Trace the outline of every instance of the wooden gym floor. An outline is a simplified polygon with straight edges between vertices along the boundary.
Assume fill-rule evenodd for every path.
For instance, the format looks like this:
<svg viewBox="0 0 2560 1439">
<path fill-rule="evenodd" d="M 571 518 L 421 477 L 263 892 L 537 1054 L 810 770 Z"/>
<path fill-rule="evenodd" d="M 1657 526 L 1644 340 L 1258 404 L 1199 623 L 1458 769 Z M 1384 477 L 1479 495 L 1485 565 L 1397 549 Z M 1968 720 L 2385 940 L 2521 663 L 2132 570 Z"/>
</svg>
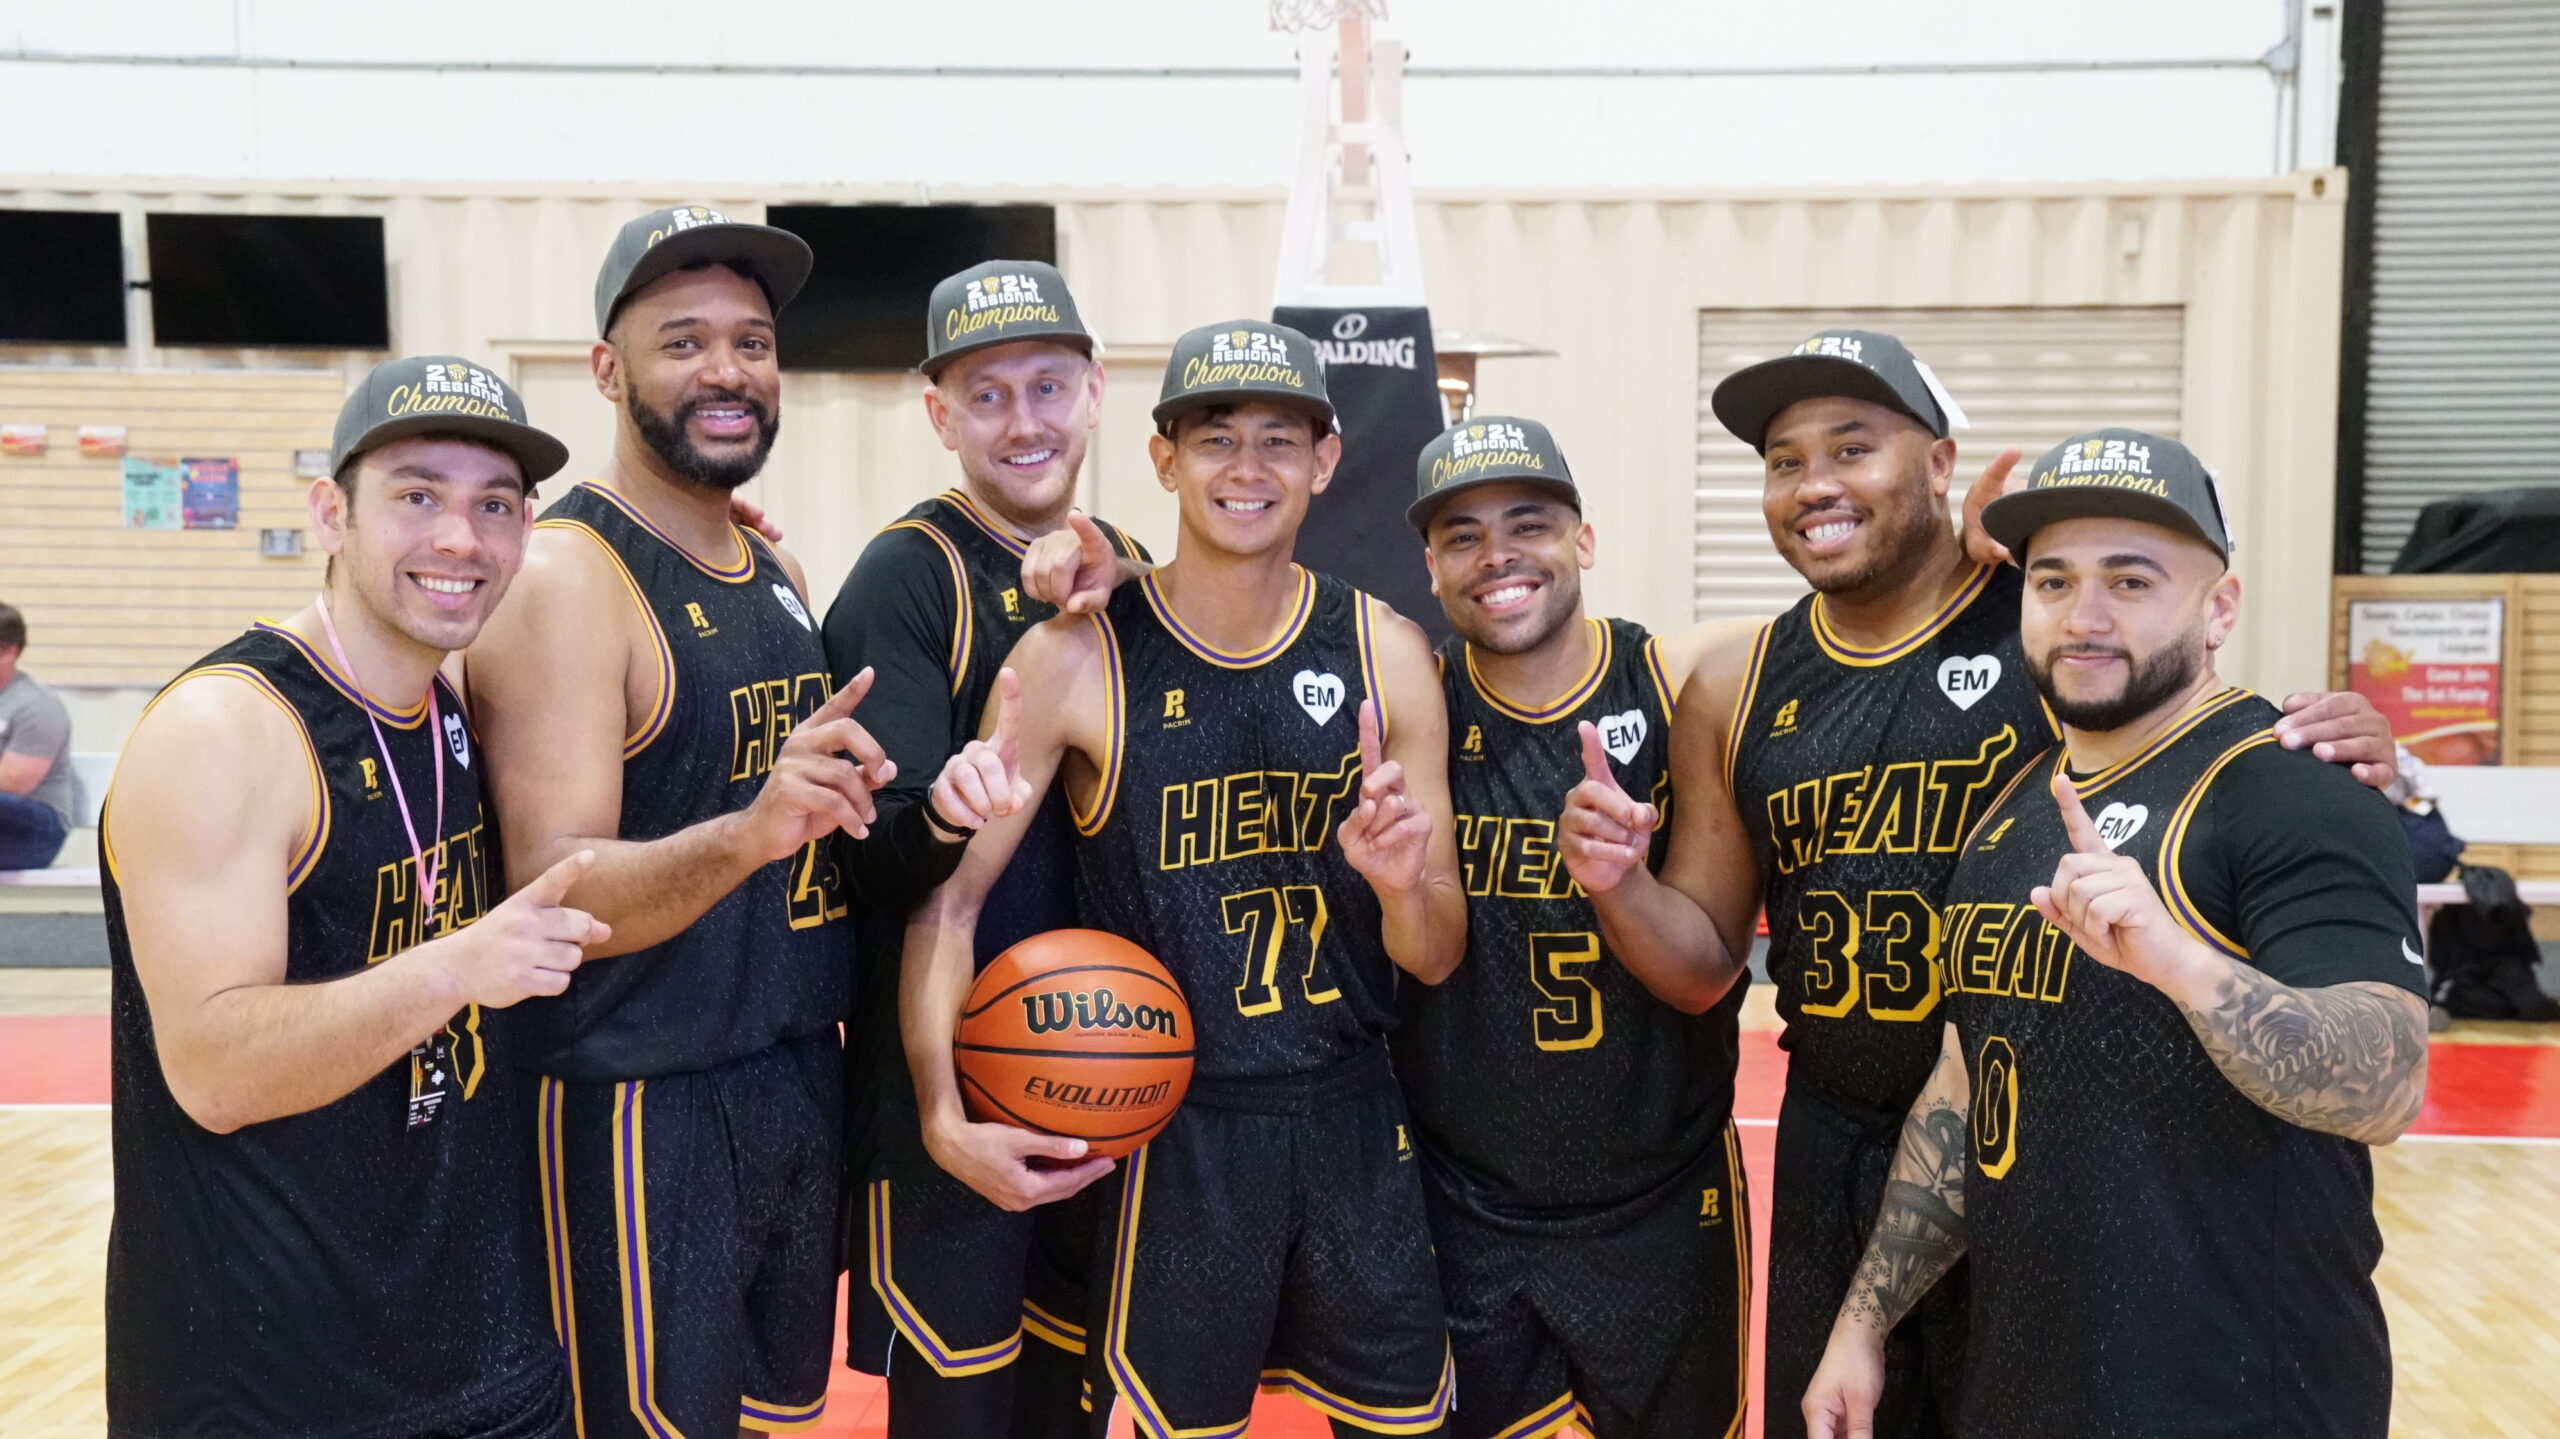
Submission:
<svg viewBox="0 0 2560 1439">
<path fill-rule="evenodd" d="M 2389 1313 L 2397 1372 L 2393 1435 L 2560 1434 L 2560 1166 L 2560 1036 L 2532 1026 L 2465 1024 L 2436 1040 L 2427 1111 L 2412 1136 L 2376 1155 L 2378 1212 L 2388 1245 L 2378 1278 Z M 112 1195 L 108 1152 L 106 974 L 103 970 L 0 970 L 0 1433 L 15 1439 L 94 1439 L 103 1432 L 101 1321 L 103 1258 Z M 1750 996 L 1738 1111 L 1752 1182 L 1755 1232 L 1766 1234 L 1766 1185 L 1775 1103 L 1785 1067 L 1765 986 Z M 879 1436 L 884 1405 L 876 1382 L 839 1368 L 820 1436 Z M 1265 1396 L 1252 1432 L 1268 1439 L 1318 1439 L 1326 1432 L 1314 1413 L 1287 1399 Z"/>
</svg>

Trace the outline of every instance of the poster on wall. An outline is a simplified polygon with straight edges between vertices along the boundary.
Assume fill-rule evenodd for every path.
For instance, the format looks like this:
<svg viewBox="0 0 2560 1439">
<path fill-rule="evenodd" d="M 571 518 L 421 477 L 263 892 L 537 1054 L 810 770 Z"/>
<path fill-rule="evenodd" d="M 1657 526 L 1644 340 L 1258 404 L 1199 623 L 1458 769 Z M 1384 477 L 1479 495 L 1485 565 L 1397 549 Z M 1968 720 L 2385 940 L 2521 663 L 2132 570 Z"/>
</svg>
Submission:
<svg viewBox="0 0 2560 1439">
<path fill-rule="evenodd" d="M 208 459 L 190 458 L 182 461 L 183 510 L 184 526 L 189 529 L 232 529 L 237 527 L 239 503 L 239 481 L 236 461 L 228 458 Z"/>
<path fill-rule="evenodd" d="M 175 461 L 126 456 L 122 462 L 122 511 L 126 528 L 145 530 L 174 530 L 182 528 L 181 491 L 182 469 Z"/>
<path fill-rule="evenodd" d="M 2396 738 L 2426 764 L 2491 765 L 2500 763 L 2499 739 L 2504 608 L 2503 598 L 2437 600 L 2361 599 L 2350 601 L 2348 633 L 2349 688 L 2367 697 L 2384 716 Z"/>
</svg>

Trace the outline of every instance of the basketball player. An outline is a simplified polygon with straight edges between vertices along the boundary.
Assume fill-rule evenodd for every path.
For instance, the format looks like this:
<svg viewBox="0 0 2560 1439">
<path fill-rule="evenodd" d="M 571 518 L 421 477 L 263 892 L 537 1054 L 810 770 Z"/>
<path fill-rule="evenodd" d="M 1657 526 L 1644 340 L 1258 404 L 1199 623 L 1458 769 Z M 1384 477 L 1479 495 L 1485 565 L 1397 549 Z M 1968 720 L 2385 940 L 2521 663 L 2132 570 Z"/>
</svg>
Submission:
<svg viewBox="0 0 2560 1439">
<path fill-rule="evenodd" d="M 115 1199 L 106 1288 L 108 1432 L 118 1436 L 566 1436 L 568 1391 L 544 1310 L 529 1098 L 506 1006 L 561 990 L 606 927 L 560 902 L 592 857 L 573 852 L 497 901 L 479 751 L 457 694 L 436 675 L 504 597 L 524 552 L 532 486 L 566 462 L 562 444 L 528 424 L 519 397 L 486 368 L 448 356 L 382 363 L 347 399 L 335 428 L 331 474 L 310 487 L 311 526 L 331 558 L 320 597 L 280 623 L 261 623 L 184 671 L 145 711 L 125 748 L 102 824 L 103 895 L 112 963 Z"/>
<path fill-rule="evenodd" d="M 1103 547 L 1102 564 L 1141 553 L 1126 537 L 1073 514 L 1074 488 L 1103 396 L 1104 372 L 1061 275 L 1040 261 L 995 260 L 955 273 L 935 286 L 928 311 L 924 409 L 940 440 L 959 457 L 958 486 L 919 504 L 869 543 L 827 613 L 823 629 L 832 674 L 874 673 L 863 720 L 901 776 L 878 793 L 871 837 L 849 843 L 852 885 L 866 956 L 852 1034 L 847 1129 L 855 1272 L 848 1290 L 848 1363 L 889 1379 L 888 1431 L 899 1438 L 1082 1434 L 1086 1423 L 1082 1387 L 1096 1216 L 1088 1199 L 1017 1212 L 996 1206 L 942 1169 L 926 1151 L 897 1023 L 898 956 L 909 911 L 956 866 L 974 824 L 935 812 L 922 781 L 968 747 L 996 695 L 1002 660 L 1029 627 L 1058 613 L 1031 593 L 1058 574 L 1026 566 L 1028 546 L 1077 522 Z M 974 940 L 981 963 L 1026 935 L 1074 925 L 1063 795 L 1052 792 L 981 913 Z M 1027 1157 L 1069 1158 L 1064 1141 L 1010 1128 L 999 1134 Z M 1098 1160 L 1044 1177 L 1062 1195 L 1108 1167 Z"/>
<path fill-rule="evenodd" d="M 1738 1435 L 1746 1389 L 1749 1262 L 1742 1174 L 1731 1119 L 1745 935 L 1697 931 L 1622 959 L 1606 899 L 1629 867 L 1659 864 L 1664 835 L 1643 846 L 1594 849 L 1566 871 L 1556 818 L 1579 783 L 1604 787 L 1623 808 L 1672 806 L 1676 689 L 1716 630 L 1655 637 L 1631 621 L 1586 618 L 1579 579 L 1597 553 L 1573 477 L 1546 426 L 1532 420 L 1490 416 L 1447 430 L 1421 452 L 1412 521 L 1425 535 L 1433 588 L 1458 636 L 1441 649 L 1457 842 L 1468 898 L 1468 957 L 1442 985 L 1408 992 L 1395 1055 L 1424 1156 L 1425 1189 L 1449 1312 L 1460 1439 L 1529 1439 L 1577 1424 L 1597 1437 Z"/>
<path fill-rule="evenodd" d="M 1679 726 L 1673 746 L 1682 789 L 1660 882 L 1638 865 L 1604 903 L 1628 914 L 1610 930 L 1623 961 L 1643 964 L 1645 947 L 1706 932 L 1738 937 L 1763 906 L 1770 922 L 1768 961 L 1790 1061 L 1775 1155 L 1763 1378 L 1769 1435 L 1800 1434 L 1799 1404 L 1865 1243 L 1901 1119 L 1935 1061 L 1940 981 L 1935 920 L 1961 837 L 1991 798 L 2055 733 L 2025 674 L 2014 615 L 2020 577 L 1986 536 L 1980 559 L 1967 552 L 1943 506 L 1955 465 L 1954 402 L 1896 338 L 1845 329 L 1818 334 L 1789 355 L 1736 372 L 1712 396 L 1720 420 L 1765 457 L 1764 514 L 1777 549 L 1817 591 L 1767 627 L 1712 644 L 1681 694 L 1703 723 Z M 1959 1269 L 1889 1339 L 1878 1433 L 1932 1435 L 1951 1412 L 1964 1323 Z M 2297 697 L 2278 734 L 2376 785 L 2389 782 L 2391 742 L 2379 716 L 2358 696 Z M 1580 790 L 1563 827 L 1571 843 L 1649 845 L 1650 830 Z M 2015 454 L 1996 459 L 1968 497 L 1969 511 L 1997 493 Z"/>
<path fill-rule="evenodd" d="M 533 533 L 519 595 L 468 656 L 467 681 L 483 715 L 511 875 L 529 875 L 574 848 L 598 854 L 575 897 L 615 928 L 603 960 L 536 1013 L 544 1194 L 554 1301 L 585 1435 L 719 1434 L 807 1425 L 823 1407 L 834 1308 L 841 1085 L 838 1028 L 850 993 L 847 903 L 828 835 L 868 828 L 872 790 L 894 771 L 850 714 L 869 676 L 833 692 L 797 565 L 731 519 L 730 491 L 757 473 L 774 439 L 780 400 L 772 317 L 806 277 L 811 253 L 795 236 L 691 206 L 651 213 L 624 226 L 597 281 L 595 381 L 619 412 L 611 461 L 547 509 Z"/>
<path fill-rule="evenodd" d="M 1126 937 L 1162 959 L 1190 998 L 1197 1066 L 1186 1104 L 1125 1169 L 1104 1348 L 1111 1376 L 1143 1435 L 1234 1435 L 1243 1431 L 1257 1384 L 1297 1391 L 1343 1431 L 1438 1434 L 1450 1404 L 1446 1339 L 1410 1132 L 1385 1051 L 1399 969 L 1427 984 L 1443 979 L 1463 954 L 1465 915 L 1447 814 L 1445 725 L 1422 632 L 1358 591 L 1294 566 L 1290 549 L 1311 497 L 1329 482 L 1341 448 L 1311 343 L 1293 329 L 1242 319 L 1189 332 L 1174 346 L 1150 446 L 1161 483 L 1179 499 L 1180 539 L 1172 562 L 1115 594 L 1101 614 L 1034 627 L 1009 661 L 1021 678 L 1020 773 L 1035 794 L 1062 783 L 1078 837 L 1071 850 L 1082 922 Z M 1024 812 L 986 829 L 911 924 L 901 1005 L 927 1145 L 938 1162 L 1000 1206 L 1022 1207 L 1092 1177 L 1097 1164 L 1048 1175 L 1027 1166 L 1018 1138 L 966 1119 L 953 1077 L 950 1037 L 971 976 L 974 926 L 1029 821 Z"/>
<path fill-rule="evenodd" d="M 1959 1255 L 1971 1255 L 1973 1311 L 1958 1424 L 1966 1436 L 2274 1434 L 2382 1437 L 2388 1426 L 2392 1361 L 2372 1275 L 2382 1247 L 2372 1213 L 2369 1145 L 2392 1142 L 2419 1113 L 2428 1034 L 2410 860 L 2391 808 L 2341 773 L 2274 742 L 2275 707 L 2218 679 L 2212 658 L 2240 615 L 2227 525 L 2211 476 L 2176 440 L 2111 428 L 2067 441 L 2037 462 L 2027 488 L 1988 507 L 1985 526 L 2025 562 L 2022 641 L 2032 682 L 2063 723 L 2063 738 L 2019 774 L 1971 830 L 1948 893 L 1942 957 L 1948 992 L 1940 1056 L 1906 1123 L 1874 1233 L 1803 1409 L 1817 1436 L 1864 1435 L 1882 1380 L 1882 1338 Z"/>
</svg>

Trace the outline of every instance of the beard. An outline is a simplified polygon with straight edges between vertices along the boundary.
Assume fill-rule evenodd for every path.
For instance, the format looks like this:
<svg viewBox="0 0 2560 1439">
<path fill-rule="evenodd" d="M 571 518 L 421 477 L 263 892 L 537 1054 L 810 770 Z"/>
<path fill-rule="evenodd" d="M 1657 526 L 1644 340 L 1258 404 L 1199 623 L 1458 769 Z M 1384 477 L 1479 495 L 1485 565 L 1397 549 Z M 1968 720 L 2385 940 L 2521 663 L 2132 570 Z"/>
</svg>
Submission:
<svg viewBox="0 0 2560 1439">
<path fill-rule="evenodd" d="M 2080 645 L 2057 646 L 2040 660 L 2030 654 L 2027 664 L 2031 678 L 2046 704 L 2065 726 L 2091 734 L 2117 731 L 2149 714 L 2194 684 L 2205 666 L 2206 651 L 2200 627 L 2182 635 L 2150 656 L 2136 660 L 2129 651 L 2115 647 Z M 2070 700 L 2058 693 L 2051 670 L 2054 659 L 2064 654 L 2113 654 L 2124 658 L 2129 669 L 2123 689 L 2113 698 Z"/>
<path fill-rule="evenodd" d="M 671 416 L 649 407 L 634 389 L 626 394 L 626 407 L 643 442 L 677 475 L 695 485 L 724 492 L 732 491 L 758 476 L 778 435 L 779 420 L 763 403 L 746 397 L 714 393 L 683 402 Z M 715 405 L 743 407 L 756 419 L 757 441 L 751 452 L 728 459 L 715 459 L 696 447 L 686 432 L 686 424 L 697 409 Z"/>
<path fill-rule="evenodd" d="M 1945 522 L 1943 511 L 1923 487 L 1920 501 L 1899 507 L 1895 513 L 1878 512 L 1867 517 L 1867 524 L 1887 526 L 1869 545 L 1868 557 L 1856 566 L 1817 577 L 1804 575 L 1809 586 L 1824 594 L 1852 594 L 1868 589 L 1889 573 L 1912 566 L 1930 553 L 1932 541 Z"/>
</svg>

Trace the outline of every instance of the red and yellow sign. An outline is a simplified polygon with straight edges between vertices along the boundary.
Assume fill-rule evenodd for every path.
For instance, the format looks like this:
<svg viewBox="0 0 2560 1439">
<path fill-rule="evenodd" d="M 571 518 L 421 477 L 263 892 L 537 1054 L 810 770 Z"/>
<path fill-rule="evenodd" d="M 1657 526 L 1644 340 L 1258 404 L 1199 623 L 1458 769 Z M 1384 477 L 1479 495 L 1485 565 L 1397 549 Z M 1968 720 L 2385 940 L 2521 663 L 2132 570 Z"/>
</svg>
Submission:
<svg viewBox="0 0 2560 1439">
<path fill-rule="evenodd" d="M 2499 764 L 2504 599 L 2474 599 L 2357 599 L 2350 603 L 2348 634 L 2349 689 L 2367 697 L 2386 718 L 2396 738 L 2427 764 Z"/>
</svg>

